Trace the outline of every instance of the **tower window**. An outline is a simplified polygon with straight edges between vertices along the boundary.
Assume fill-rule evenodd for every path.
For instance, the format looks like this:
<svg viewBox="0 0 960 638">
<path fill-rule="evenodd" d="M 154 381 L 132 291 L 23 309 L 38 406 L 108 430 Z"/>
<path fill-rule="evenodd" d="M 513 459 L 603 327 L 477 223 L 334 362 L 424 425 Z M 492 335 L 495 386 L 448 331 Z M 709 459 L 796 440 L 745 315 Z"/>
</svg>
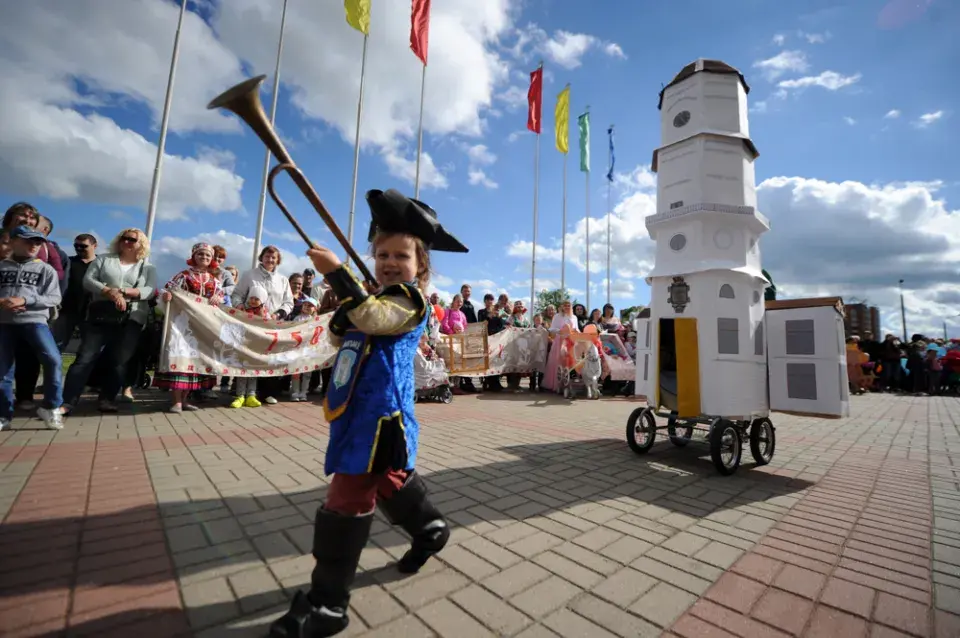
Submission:
<svg viewBox="0 0 960 638">
<path fill-rule="evenodd" d="M 720 287 L 719 294 L 720 298 L 734 299 L 735 295 L 733 287 L 729 284 L 724 284 Z"/>
<path fill-rule="evenodd" d="M 717 318 L 718 336 L 718 354 L 724 354 L 739 355 L 739 327 L 737 318 Z"/>
<path fill-rule="evenodd" d="M 686 237 L 682 234 L 678 233 L 671 237 L 669 244 L 670 248 L 675 251 L 681 251 L 685 247 L 686 243 Z"/>
</svg>

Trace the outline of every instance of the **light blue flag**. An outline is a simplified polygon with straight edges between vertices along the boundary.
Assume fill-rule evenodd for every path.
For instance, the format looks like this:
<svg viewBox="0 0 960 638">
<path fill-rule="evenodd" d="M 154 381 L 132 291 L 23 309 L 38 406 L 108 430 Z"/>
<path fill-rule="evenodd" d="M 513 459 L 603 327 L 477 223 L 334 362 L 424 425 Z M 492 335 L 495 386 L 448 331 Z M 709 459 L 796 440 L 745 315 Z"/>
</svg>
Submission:
<svg viewBox="0 0 960 638">
<path fill-rule="evenodd" d="M 609 145 L 609 169 L 607 175 L 607 179 L 610 183 L 614 181 L 615 152 L 613 132 L 614 128 L 612 124 L 608 129 Z"/>
</svg>

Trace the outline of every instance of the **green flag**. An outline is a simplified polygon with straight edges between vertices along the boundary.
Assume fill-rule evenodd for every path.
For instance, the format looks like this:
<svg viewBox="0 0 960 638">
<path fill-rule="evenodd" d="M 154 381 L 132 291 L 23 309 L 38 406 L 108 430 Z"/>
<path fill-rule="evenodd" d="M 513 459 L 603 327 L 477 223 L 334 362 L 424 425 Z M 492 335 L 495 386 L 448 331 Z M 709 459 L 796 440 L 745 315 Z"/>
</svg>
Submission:
<svg viewBox="0 0 960 638">
<path fill-rule="evenodd" d="M 590 173 L 590 152 L 589 148 L 590 140 L 590 131 L 589 112 L 586 112 L 578 117 L 580 156 L 580 171 Z"/>
</svg>

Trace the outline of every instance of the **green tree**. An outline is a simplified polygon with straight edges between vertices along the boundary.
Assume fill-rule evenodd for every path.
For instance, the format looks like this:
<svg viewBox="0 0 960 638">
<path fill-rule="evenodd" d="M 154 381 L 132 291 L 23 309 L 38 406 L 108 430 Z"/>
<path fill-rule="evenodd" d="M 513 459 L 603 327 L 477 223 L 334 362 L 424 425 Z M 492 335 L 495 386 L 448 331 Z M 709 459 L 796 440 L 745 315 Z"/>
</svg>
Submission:
<svg viewBox="0 0 960 638">
<path fill-rule="evenodd" d="M 764 269 L 761 273 L 767 278 L 770 283 L 768 287 L 766 287 L 764 294 L 765 301 L 776 300 L 777 296 L 777 288 L 772 278 L 768 272 Z"/>
<path fill-rule="evenodd" d="M 620 312 L 620 319 L 622 323 L 628 323 L 630 319 L 630 315 L 635 312 L 639 314 L 646 307 L 641 305 L 637 305 L 622 309 Z"/>
<path fill-rule="evenodd" d="M 559 310 L 560 305 L 565 301 L 570 301 L 574 304 L 579 302 L 575 299 L 571 299 L 567 290 L 563 289 L 558 289 L 548 290 L 544 289 L 536 293 L 536 300 L 534 306 L 534 314 L 540 313 L 549 305 L 553 305 Z"/>
</svg>

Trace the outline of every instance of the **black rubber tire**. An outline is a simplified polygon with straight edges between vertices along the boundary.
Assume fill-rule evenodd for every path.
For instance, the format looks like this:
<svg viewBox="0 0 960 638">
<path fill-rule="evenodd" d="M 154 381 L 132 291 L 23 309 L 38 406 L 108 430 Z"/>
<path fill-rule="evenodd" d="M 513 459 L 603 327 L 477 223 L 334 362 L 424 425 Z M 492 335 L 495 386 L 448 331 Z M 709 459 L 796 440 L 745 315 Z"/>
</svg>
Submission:
<svg viewBox="0 0 960 638">
<path fill-rule="evenodd" d="M 711 458 L 718 472 L 724 476 L 732 475 L 737 471 L 742 459 L 743 448 L 739 433 L 735 425 L 728 420 L 718 419 L 711 427 L 709 438 Z M 723 458 L 723 449 L 725 436 L 734 444 L 734 455 L 729 465 L 725 464 Z"/>
<path fill-rule="evenodd" d="M 650 408 L 638 408 L 633 411 L 628 419 L 626 430 L 626 439 L 630 447 L 636 454 L 641 455 L 646 453 L 651 449 L 655 442 L 656 438 L 656 420 Z M 645 439 L 641 441 L 637 439 L 637 430 L 638 426 L 644 429 L 646 434 Z"/>
<path fill-rule="evenodd" d="M 148 373 L 144 373 L 140 380 L 139 387 L 141 389 L 149 389 L 152 384 L 152 378 Z"/>
<path fill-rule="evenodd" d="M 775 429 L 769 418 L 762 418 L 754 421 L 751 426 L 750 435 L 750 443 L 751 453 L 757 465 L 762 466 L 771 462 L 775 452 L 776 440 Z M 769 438 L 769 443 L 766 450 L 767 454 L 765 457 L 760 445 L 762 444 L 761 437 L 767 425 L 769 428 L 766 433 Z"/>
<path fill-rule="evenodd" d="M 453 399 L 453 395 L 452 390 L 448 387 L 444 387 L 440 396 L 440 401 L 445 404 L 450 404 Z"/>
<path fill-rule="evenodd" d="M 672 418 L 668 422 L 667 430 L 671 443 L 677 447 L 681 448 L 687 446 L 693 436 L 694 426 L 689 426 L 677 425 L 676 419 Z"/>
</svg>

